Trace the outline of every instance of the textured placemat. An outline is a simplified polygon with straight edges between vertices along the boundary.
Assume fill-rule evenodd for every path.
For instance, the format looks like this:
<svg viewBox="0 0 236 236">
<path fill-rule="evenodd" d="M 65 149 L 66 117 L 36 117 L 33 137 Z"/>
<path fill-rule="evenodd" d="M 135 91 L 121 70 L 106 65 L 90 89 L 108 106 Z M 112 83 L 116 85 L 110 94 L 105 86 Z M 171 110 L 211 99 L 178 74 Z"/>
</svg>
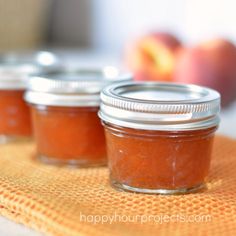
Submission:
<svg viewBox="0 0 236 236">
<path fill-rule="evenodd" d="M 48 235 L 66 236 L 81 235 L 123 235 L 179 235 L 183 236 L 196 235 L 228 235 L 236 235 L 236 140 L 222 137 L 216 137 L 211 171 L 208 184 L 208 189 L 202 193 L 176 196 L 164 196 L 137 194 L 118 192 L 110 187 L 108 183 L 108 172 L 106 168 L 84 169 L 70 169 L 53 167 L 40 164 L 33 159 L 34 147 L 33 143 L 23 143 L 0 146 L 0 213 L 13 220 L 24 224 Z"/>
</svg>

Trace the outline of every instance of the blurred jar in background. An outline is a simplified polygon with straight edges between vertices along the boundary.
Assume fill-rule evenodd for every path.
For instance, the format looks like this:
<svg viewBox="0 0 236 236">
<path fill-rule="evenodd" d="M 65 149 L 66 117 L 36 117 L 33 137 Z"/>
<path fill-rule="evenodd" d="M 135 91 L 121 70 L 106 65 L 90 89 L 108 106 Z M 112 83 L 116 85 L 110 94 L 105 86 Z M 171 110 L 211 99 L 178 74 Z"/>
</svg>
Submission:
<svg viewBox="0 0 236 236">
<path fill-rule="evenodd" d="M 26 84 L 26 80 L 29 73 L 33 72 L 34 68 L 31 66 L 25 64 L 21 65 L 17 64 L 18 65 L 7 64 L 5 65 L 1 64 L 0 67 L 0 143 L 3 143 L 17 139 L 31 136 L 31 125 L 30 118 L 29 109 L 27 105 L 23 99 L 23 96 Z"/>
<path fill-rule="evenodd" d="M 34 74 L 54 68 L 59 66 L 59 61 L 56 56 L 52 53 L 44 51 L 39 51 L 37 52 L 30 52 L 18 54 L 14 53 L 9 53 L 0 55 L 0 143 L 4 143 L 21 139 L 27 138 L 31 136 L 31 124 L 29 108 L 25 102 L 23 98 L 28 78 Z"/>
<path fill-rule="evenodd" d="M 104 133 L 100 120 L 97 114 L 100 104 L 100 92 L 104 86 L 111 83 L 126 80 L 131 80 L 131 74 L 120 74 L 114 67 L 106 67 L 103 69 L 91 69 L 81 68 L 65 69 L 43 74 L 38 77 L 34 77 L 30 78 L 27 91 L 25 95 L 26 102 L 30 103 L 33 126 L 34 137 L 37 145 L 37 158 L 41 161 L 49 164 L 64 165 L 69 165 L 83 167 L 102 165 L 106 164 L 106 149 Z"/>
</svg>

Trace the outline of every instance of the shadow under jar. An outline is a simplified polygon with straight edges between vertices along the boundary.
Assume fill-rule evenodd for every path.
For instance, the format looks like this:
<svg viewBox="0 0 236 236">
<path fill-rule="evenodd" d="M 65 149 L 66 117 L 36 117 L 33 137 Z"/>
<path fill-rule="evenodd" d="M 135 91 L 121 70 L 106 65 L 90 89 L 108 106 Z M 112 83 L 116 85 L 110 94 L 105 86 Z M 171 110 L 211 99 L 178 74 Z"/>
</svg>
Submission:
<svg viewBox="0 0 236 236">
<path fill-rule="evenodd" d="M 100 92 L 103 87 L 108 84 L 117 81 L 127 80 L 131 79 L 130 75 L 121 75 L 114 68 L 112 72 L 111 67 L 110 70 L 95 70 L 77 69 L 56 71 L 45 74 L 38 77 L 34 77 L 29 80 L 28 89 L 25 95 L 26 101 L 30 104 L 33 124 L 33 130 L 37 148 L 37 156 L 39 160 L 48 164 L 65 165 L 84 167 L 103 165 L 107 163 L 104 131 L 98 115 L 97 115 L 100 103 Z"/>
<path fill-rule="evenodd" d="M 116 188 L 121 190 L 145 193 L 170 194 L 174 194 L 194 192 L 203 188 L 205 180 L 209 170 L 214 136 L 216 130 L 219 123 L 220 97 L 219 93 L 213 90 L 207 88 L 194 85 L 189 85 L 166 83 L 150 83 L 152 82 L 140 83 L 131 82 L 107 86 L 101 93 L 102 102 L 99 115 L 103 122 L 105 129 L 111 184 Z"/>
</svg>

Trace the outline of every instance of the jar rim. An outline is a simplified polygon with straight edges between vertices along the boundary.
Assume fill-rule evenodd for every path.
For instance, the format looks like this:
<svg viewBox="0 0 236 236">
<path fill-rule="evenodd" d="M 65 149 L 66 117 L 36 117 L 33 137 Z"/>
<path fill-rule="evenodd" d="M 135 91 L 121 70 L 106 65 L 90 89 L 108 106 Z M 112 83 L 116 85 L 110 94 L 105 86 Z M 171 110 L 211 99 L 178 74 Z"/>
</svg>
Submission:
<svg viewBox="0 0 236 236">
<path fill-rule="evenodd" d="M 104 88 L 101 94 L 101 107 L 99 113 L 100 118 L 104 121 L 131 128 L 155 130 L 181 130 L 200 129 L 218 125 L 219 121 L 220 101 L 220 94 L 216 91 L 212 89 L 191 84 L 166 83 L 160 82 L 128 82 L 108 86 Z"/>
</svg>

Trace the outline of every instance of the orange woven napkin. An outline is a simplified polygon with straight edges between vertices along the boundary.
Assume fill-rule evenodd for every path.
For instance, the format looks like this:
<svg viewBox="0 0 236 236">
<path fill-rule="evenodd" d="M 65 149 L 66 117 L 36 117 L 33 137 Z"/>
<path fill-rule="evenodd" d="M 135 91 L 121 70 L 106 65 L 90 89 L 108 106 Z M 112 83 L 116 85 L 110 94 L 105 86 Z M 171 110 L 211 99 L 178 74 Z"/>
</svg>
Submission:
<svg viewBox="0 0 236 236">
<path fill-rule="evenodd" d="M 236 140 L 223 137 L 216 137 L 210 176 L 207 186 L 208 189 L 201 193 L 175 196 L 166 196 L 135 194 L 116 191 L 109 186 L 108 179 L 108 172 L 106 168 L 70 169 L 43 165 L 33 159 L 34 147 L 33 143 L 22 143 L 5 145 L 0 147 L 0 213 L 13 220 L 24 224 L 48 235 L 66 236 L 83 235 L 114 235 L 132 235 L 179 235 L 183 236 L 196 235 L 232 236 L 236 235 Z"/>
</svg>

